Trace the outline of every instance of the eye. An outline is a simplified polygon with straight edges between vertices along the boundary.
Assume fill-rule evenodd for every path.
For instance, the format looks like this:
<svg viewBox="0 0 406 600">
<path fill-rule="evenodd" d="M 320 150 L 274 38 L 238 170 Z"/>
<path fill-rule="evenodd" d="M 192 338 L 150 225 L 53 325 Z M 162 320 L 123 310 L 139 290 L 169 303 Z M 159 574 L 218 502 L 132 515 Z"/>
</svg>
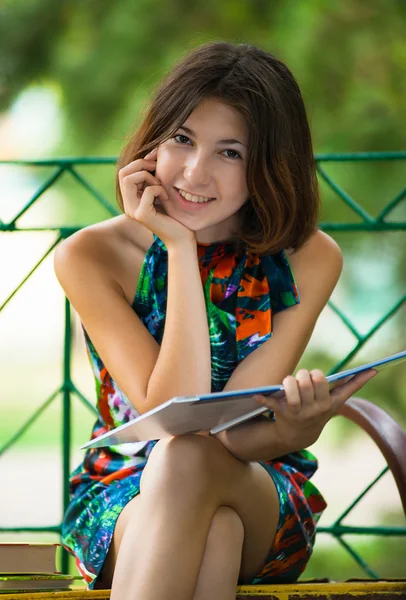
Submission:
<svg viewBox="0 0 406 600">
<path fill-rule="evenodd" d="M 190 141 L 188 137 L 182 134 L 178 134 L 174 136 L 173 135 L 173 140 L 174 139 L 176 143 L 180 144 L 185 145 L 186 142 L 183 140 Z M 176 139 L 179 138 L 179 141 Z"/>
<path fill-rule="evenodd" d="M 240 154 L 236 151 L 231 149 L 227 149 L 223 151 L 226 152 L 230 152 L 234 154 L 234 156 L 227 156 L 227 158 L 234 159 L 240 159 L 242 158 Z"/>
<path fill-rule="evenodd" d="M 172 139 L 174 139 L 176 144 L 184 145 L 188 145 L 188 142 L 192 143 L 192 142 L 189 137 L 183 134 L 175 134 Z M 225 152 L 232 153 L 231 157 L 230 155 L 226 156 L 226 158 L 229 158 L 233 160 L 239 159 L 243 159 L 242 158 L 241 154 L 236 151 L 232 149 L 227 149 L 223 151 L 223 153 Z"/>
</svg>

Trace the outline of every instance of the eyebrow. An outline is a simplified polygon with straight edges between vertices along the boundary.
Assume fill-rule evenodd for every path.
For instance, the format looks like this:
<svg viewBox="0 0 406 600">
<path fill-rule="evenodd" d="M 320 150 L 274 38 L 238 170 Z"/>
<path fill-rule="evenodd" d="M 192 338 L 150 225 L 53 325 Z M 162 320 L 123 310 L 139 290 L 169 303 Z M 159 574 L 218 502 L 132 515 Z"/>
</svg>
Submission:
<svg viewBox="0 0 406 600">
<path fill-rule="evenodd" d="M 238 144 L 243 146 L 246 147 L 246 145 L 239 141 L 231 138 L 232 139 L 225 139 L 219 140 L 218 139 L 217 144 Z M 184 126 L 180 126 L 179 129 L 183 129 L 186 133 L 195 137 L 196 137 L 196 134 L 189 128 Z"/>
</svg>

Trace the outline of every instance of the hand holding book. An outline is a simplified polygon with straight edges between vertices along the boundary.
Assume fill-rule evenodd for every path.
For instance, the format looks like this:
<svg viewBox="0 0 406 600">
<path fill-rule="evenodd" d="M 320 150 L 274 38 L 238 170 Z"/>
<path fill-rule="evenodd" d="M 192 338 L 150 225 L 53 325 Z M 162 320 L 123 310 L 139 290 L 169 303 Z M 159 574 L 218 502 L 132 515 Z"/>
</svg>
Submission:
<svg viewBox="0 0 406 600">
<path fill-rule="evenodd" d="M 279 400 L 273 396 L 254 395 L 255 400 L 261 405 L 274 412 L 275 418 L 272 424 L 272 434 L 275 438 L 275 443 L 280 445 L 284 452 L 289 452 L 310 446 L 317 440 L 327 422 L 338 410 L 342 404 L 378 373 L 373 368 L 363 371 L 331 389 L 330 384 L 323 372 L 317 369 L 310 372 L 301 368 L 295 376 L 288 376 L 283 380 L 284 398 Z"/>
<path fill-rule="evenodd" d="M 301 422 L 300 427 L 304 438 L 317 438 L 324 425 L 322 416 L 317 417 L 312 421 L 312 410 L 321 416 L 325 410 L 324 418 L 328 420 L 341 404 L 361 388 L 378 371 L 388 366 L 402 363 L 406 365 L 406 350 L 360 366 L 325 377 L 319 369 L 311 372 L 319 374 L 320 381 L 314 390 L 312 382 L 313 397 L 306 392 L 309 382 L 301 384 L 304 389 L 300 392 L 298 401 L 298 389 L 290 391 L 290 405 L 286 408 L 285 389 L 282 385 L 274 385 L 241 390 L 230 390 L 192 397 L 176 397 L 129 422 L 103 434 L 87 443 L 82 448 L 91 448 L 124 444 L 134 444 L 130 450 L 134 454 L 142 449 L 147 441 L 170 436 L 210 431 L 212 435 L 216 434 L 252 419 L 270 410 L 274 411 L 279 420 L 278 431 L 291 426 L 296 420 L 309 419 L 306 423 Z M 294 377 L 289 377 L 290 382 L 296 381 Z M 258 403 L 256 396 L 263 399 Z M 298 414 L 295 418 L 295 409 Z"/>
</svg>

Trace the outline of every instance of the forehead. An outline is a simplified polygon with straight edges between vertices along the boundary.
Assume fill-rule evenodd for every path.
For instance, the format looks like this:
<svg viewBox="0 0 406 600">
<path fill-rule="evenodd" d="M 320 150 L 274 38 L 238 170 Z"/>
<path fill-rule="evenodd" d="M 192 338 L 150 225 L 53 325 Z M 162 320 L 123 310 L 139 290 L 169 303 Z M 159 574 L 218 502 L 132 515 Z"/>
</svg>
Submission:
<svg viewBox="0 0 406 600">
<path fill-rule="evenodd" d="M 240 112 L 233 107 L 217 99 L 210 98 L 201 101 L 188 117 L 184 123 L 188 127 L 201 136 L 205 134 L 215 135 L 217 139 L 236 137 L 246 144 L 248 137 L 248 128 L 246 123 Z"/>
</svg>

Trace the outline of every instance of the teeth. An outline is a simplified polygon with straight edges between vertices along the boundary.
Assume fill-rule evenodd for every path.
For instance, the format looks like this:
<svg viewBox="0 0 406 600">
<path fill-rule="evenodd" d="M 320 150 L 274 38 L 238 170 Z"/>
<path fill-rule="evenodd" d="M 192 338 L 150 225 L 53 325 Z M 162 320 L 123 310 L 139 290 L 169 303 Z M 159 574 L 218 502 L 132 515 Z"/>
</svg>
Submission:
<svg viewBox="0 0 406 600">
<path fill-rule="evenodd" d="M 200 196 L 196 196 L 184 191 L 179 189 L 179 193 L 187 200 L 196 203 L 208 202 L 211 198 Z"/>
</svg>

